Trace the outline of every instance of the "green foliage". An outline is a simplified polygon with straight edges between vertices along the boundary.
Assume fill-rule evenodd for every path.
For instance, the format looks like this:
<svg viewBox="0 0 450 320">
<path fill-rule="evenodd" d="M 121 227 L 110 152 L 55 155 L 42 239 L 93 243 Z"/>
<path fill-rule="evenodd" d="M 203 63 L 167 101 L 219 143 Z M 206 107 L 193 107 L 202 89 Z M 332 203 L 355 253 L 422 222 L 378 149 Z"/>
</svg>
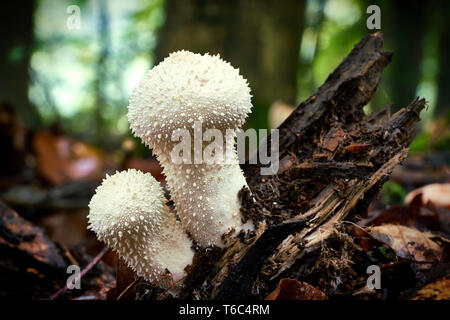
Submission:
<svg viewBox="0 0 450 320">
<path fill-rule="evenodd" d="M 411 154 L 422 154 L 428 152 L 430 149 L 430 143 L 429 145 L 430 136 L 428 132 L 424 131 L 422 131 L 422 132 L 418 134 L 412 142 L 409 148 L 410 155 Z"/>
<path fill-rule="evenodd" d="M 315 92 L 320 85 L 325 81 L 327 77 L 349 52 L 367 31 L 365 27 L 365 20 L 364 9 L 360 1 L 354 0 L 330 0 L 326 1 L 308 1 L 306 13 L 306 24 L 302 40 L 300 56 L 301 61 L 298 79 L 298 100 L 301 101 L 305 99 Z"/>
<path fill-rule="evenodd" d="M 435 137 L 437 135 L 435 134 L 432 136 L 428 131 L 424 130 L 418 134 L 412 142 L 409 149 L 410 154 L 425 154 L 437 150 L 442 151 L 446 151 L 450 150 L 450 130 L 443 131 L 439 136 Z M 448 127 L 447 123 L 444 125 Z"/>
<path fill-rule="evenodd" d="M 394 262 L 398 260 L 397 256 L 393 250 L 384 246 L 381 246 L 379 249 L 379 250 L 388 261 L 390 261 Z"/>
<path fill-rule="evenodd" d="M 450 133 L 448 133 L 444 135 L 437 140 L 435 146 L 434 146 L 436 150 L 446 151 L 450 150 Z"/>
<path fill-rule="evenodd" d="M 47 125 L 57 122 L 69 133 L 100 144 L 111 149 L 119 145 L 124 136 L 129 135 L 129 130 L 126 118 L 126 109 L 131 91 L 144 74 L 153 64 L 153 51 L 157 45 L 156 32 L 164 21 L 163 0 L 142 1 L 138 0 L 124 1 L 107 0 L 103 1 L 85 1 L 79 2 L 81 18 L 81 28 L 69 30 L 66 26 L 66 20 L 69 16 L 66 12 L 66 8 L 74 3 L 68 0 L 59 1 L 47 0 L 39 0 L 35 15 L 35 27 L 36 45 L 31 61 L 31 76 L 30 99 L 37 106 Z"/>
<path fill-rule="evenodd" d="M 405 198 L 407 193 L 403 186 L 397 183 L 390 181 L 388 181 L 383 185 L 382 190 L 382 202 L 387 205 L 398 205 L 403 204 Z"/>
<path fill-rule="evenodd" d="M 26 54 L 25 49 L 23 46 L 19 45 L 14 47 L 13 48 L 9 53 L 8 55 L 8 59 L 12 64 L 16 63 L 24 58 L 25 54 Z"/>
</svg>

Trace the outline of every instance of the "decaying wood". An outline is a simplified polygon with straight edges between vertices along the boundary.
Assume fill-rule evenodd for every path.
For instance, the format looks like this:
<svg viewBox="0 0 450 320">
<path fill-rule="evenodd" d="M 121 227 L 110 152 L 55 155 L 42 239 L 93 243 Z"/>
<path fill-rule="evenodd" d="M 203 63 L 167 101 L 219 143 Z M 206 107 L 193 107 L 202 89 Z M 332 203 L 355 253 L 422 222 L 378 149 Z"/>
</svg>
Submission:
<svg viewBox="0 0 450 320">
<path fill-rule="evenodd" d="M 411 139 L 413 124 L 419 120 L 419 113 L 425 106 L 425 100 L 416 99 L 408 106 L 392 116 L 386 111 L 367 116 L 362 109 L 370 100 L 375 92 L 383 70 L 391 60 L 392 53 L 382 51 L 383 36 L 379 33 L 366 36 L 328 78 L 315 94 L 301 104 L 279 128 L 280 171 L 275 176 L 260 176 L 260 166 L 247 164 L 243 166 L 254 200 L 264 209 L 260 211 L 263 229 L 258 230 L 259 238 L 240 250 L 247 253 L 243 255 L 236 253 L 235 258 L 224 264 L 221 271 L 212 282 L 214 287 L 210 296 L 217 299 L 238 299 L 258 296 L 260 283 L 273 288 L 285 271 L 301 261 L 304 256 L 322 248 L 324 241 L 336 232 L 336 224 L 345 219 L 351 219 L 364 212 L 372 198 L 395 167 L 406 158 L 408 145 Z"/>
<path fill-rule="evenodd" d="M 79 250 L 75 248 L 67 249 L 51 241 L 44 229 L 23 218 L 15 211 L 0 200 L 0 257 L 0 277 L 1 297 L 28 299 L 48 299 L 53 293 L 58 292 L 53 298 L 60 296 L 65 298 L 82 296 L 91 299 L 106 299 L 106 293 L 111 287 L 113 283 L 112 269 L 99 261 L 106 249 L 94 260 L 83 251 L 82 246 Z M 66 290 L 66 279 L 71 275 L 66 272 L 68 266 L 75 264 L 84 267 L 81 273 L 81 289 Z"/>
<path fill-rule="evenodd" d="M 61 251 L 48 237 L 42 228 L 36 226 L 19 216 L 16 212 L 0 201 L 0 255 L 3 257 L 0 260 L 0 282 L 2 289 L 1 295 L 4 296 L 18 298 L 47 298 L 52 293 L 64 285 L 65 273 L 64 268 L 66 264 L 64 257 Z"/>
</svg>

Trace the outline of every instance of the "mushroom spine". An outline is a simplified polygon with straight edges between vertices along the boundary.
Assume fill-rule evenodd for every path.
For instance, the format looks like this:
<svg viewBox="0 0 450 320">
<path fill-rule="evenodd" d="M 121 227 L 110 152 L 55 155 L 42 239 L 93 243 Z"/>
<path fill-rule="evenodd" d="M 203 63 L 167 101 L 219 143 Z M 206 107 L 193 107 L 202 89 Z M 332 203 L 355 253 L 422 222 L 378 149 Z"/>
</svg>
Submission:
<svg viewBox="0 0 450 320">
<path fill-rule="evenodd" d="M 237 130 L 241 128 L 252 107 L 250 89 L 246 80 L 239 74 L 239 70 L 234 68 L 218 56 L 204 55 L 182 50 L 171 54 L 163 61 L 148 72 L 133 92 L 128 109 L 128 118 L 133 134 L 141 139 L 157 156 L 163 168 L 174 203 L 183 226 L 199 244 L 205 246 L 214 245 L 223 247 L 222 235 L 232 230 L 250 230 L 254 228 L 251 221 L 243 223 L 240 211 L 239 190 L 247 184 L 239 163 L 234 145 L 234 139 Z M 194 138 L 194 130 L 200 125 L 203 131 L 214 129 L 222 134 L 223 141 L 233 141 L 233 148 L 225 147 L 224 161 L 214 163 L 196 162 L 176 163 L 170 154 L 179 141 L 173 141 L 173 134 L 181 130 L 189 132 L 190 136 Z M 198 141 L 204 150 L 207 141 Z M 195 140 L 191 145 L 194 152 Z"/>
<path fill-rule="evenodd" d="M 172 282 L 177 282 L 185 276 L 184 268 L 192 262 L 194 253 L 191 248 L 192 244 L 175 216 L 165 204 L 166 200 L 159 184 L 152 176 L 133 169 L 106 176 L 89 203 L 90 212 L 88 216 L 89 228 L 95 232 L 99 240 L 103 241 L 118 254 L 137 275 L 166 289 Z"/>
</svg>

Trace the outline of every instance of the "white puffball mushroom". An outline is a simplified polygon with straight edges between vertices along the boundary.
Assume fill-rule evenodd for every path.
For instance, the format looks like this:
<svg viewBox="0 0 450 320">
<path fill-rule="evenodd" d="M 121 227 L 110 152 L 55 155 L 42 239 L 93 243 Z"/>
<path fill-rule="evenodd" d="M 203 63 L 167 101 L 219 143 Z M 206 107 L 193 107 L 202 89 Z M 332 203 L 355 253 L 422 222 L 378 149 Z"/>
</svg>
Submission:
<svg viewBox="0 0 450 320">
<path fill-rule="evenodd" d="M 117 172 L 113 175 L 106 177 L 96 191 L 89 204 L 90 211 L 88 216 L 89 228 L 95 232 L 99 240 L 104 242 L 120 256 L 137 275 L 163 288 L 169 287 L 172 282 L 177 282 L 186 275 L 184 268 L 191 263 L 194 255 L 191 241 L 174 215 L 165 204 L 166 200 L 161 187 L 151 174 L 146 174 L 133 169 L 127 171 Z"/>
<path fill-rule="evenodd" d="M 141 139 L 157 156 L 164 170 L 172 198 L 183 226 L 199 244 L 204 246 L 215 245 L 223 248 L 222 235 L 234 229 L 235 233 L 241 230 L 254 230 L 251 220 L 243 224 L 240 212 L 239 190 L 247 184 L 239 163 L 234 145 L 236 130 L 240 129 L 252 107 L 250 90 L 247 80 L 240 75 L 238 70 L 217 56 L 206 54 L 202 55 L 182 50 L 171 54 L 163 61 L 147 73 L 133 92 L 128 107 L 128 118 L 133 134 Z M 194 162 L 194 127 L 200 121 L 203 134 L 207 129 L 219 129 L 225 143 L 227 135 L 234 142 L 231 148 L 223 147 L 225 161 L 210 164 Z M 188 130 L 191 137 L 192 154 L 191 163 L 176 164 L 171 157 L 171 152 L 180 140 L 172 141 L 172 134 L 178 130 Z M 203 150 L 211 141 L 199 141 Z"/>
</svg>

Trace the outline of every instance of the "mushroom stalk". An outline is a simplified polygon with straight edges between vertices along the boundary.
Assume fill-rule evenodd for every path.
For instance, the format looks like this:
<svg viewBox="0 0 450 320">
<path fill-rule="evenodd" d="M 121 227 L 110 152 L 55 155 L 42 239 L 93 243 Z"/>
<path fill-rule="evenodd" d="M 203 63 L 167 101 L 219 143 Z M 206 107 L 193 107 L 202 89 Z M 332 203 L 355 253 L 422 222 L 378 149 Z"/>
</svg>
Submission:
<svg viewBox="0 0 450 320">
<path fill-rule="evenodd" d="M 179 216 L 183 226 L 193 237 L 199 243 L 205 246 L 213 245 L 223 247 L 222 235 L 232 231 L 236 234 L 242 230 L 253 230 L 253 225 L 251 221 L 243 223 L 240 211 L 240 201 L 237 194 L 247 183 L 238 162 L 234 147 L 231 152 L 227 152 L 223 161 L 210 164 L 205 163 L 197 164 L 176 164 L 172 159 L 164 157 L 158 157 L 164 169 L 163 171 L 167 178 L 168 185 Z"/>
<path fill-rule="evenodd" d="M 173 214 L 165 204 L 166 199 L 158 182 L 149 174 L 145 174 L 133 169 L 105 177 L 102 183 L 97 189 L 89 204 L 90 212 L 88 216 L 89 222 L 89 228 L 95 232 L 99 240 L 103 241 L 118 254 L 137 275 L 163 288 L 167 288 L 172 284 L 181 280 L 186 274 L 184 270 L 186 266 L 192 263 L 194 253 L 191 248 L 192 243 Z"/>
<path fill-rule="evenodd" d="M 238 70 L 217 56 L 195 54 L 187 51 L 177 51 L 148 72 L 133 93 L 128 109 L 128 118 L 134 135 L 140 137 L 145 144 L 151 148 L 163 167 L 175 206 L 183 226 L 200 245 L 223 247 L 222 235 L 231 231 L 250 230 L 254 228 L 252 222 L 244 223 L 240 213 L 239 190 L 247 184 L 239 165 L 234 144 L 235 133 L 243 124 L 252 106 L 250 91 L 247 81 L 240 75 Z M 233 141 L 232 147 L 219 142 L 225 152 L 225 156 L 222 161 L 216 159 L 209 163 L 204 159 L 199 163 L 195 162 L 196 157 L 185 156 L 185 151 L 192 155 L 195 151 L 194 144 L 201 144 L 203 155 L 208 154 L 207 142 L 195 140 L 195 132 L 197 124 L 201 126 L 201 132 L 207 134 L 209 129 L 222 136 L 222 141 Z M 195 141 L 191 144 L 189 139 L 188 147 L 183 149 L 183 156 L 188 160 L 181 164 L 173 156 L 179 143 L 178 138 L 185 131 Z M 214 159 L 217 151 L 211 150 Z"/>
</svg>

